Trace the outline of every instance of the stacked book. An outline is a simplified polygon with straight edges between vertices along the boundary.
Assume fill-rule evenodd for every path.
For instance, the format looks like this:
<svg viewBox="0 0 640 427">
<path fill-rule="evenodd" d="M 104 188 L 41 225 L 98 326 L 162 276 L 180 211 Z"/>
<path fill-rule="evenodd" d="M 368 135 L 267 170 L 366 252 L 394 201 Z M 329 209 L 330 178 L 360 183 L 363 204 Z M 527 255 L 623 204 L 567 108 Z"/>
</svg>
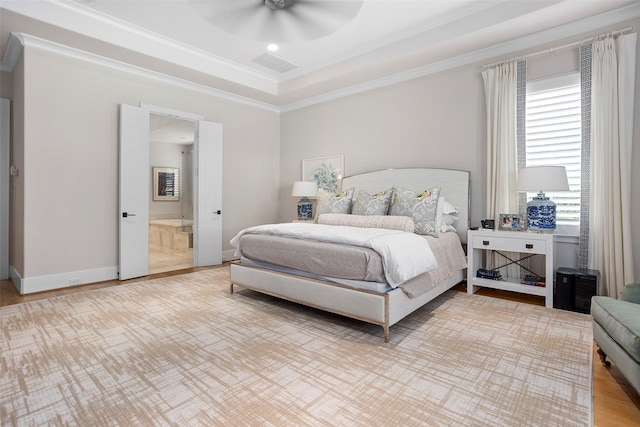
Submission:
<svg viewBox="0 0 640 427">
<path fill-rule="evenodd" d="M 545 280 L 545 278 L 533 275 L 528 275 L 526 276 L 525 276 L 521 283 L 526 285 L 535 286 L 542 286 L 544 287 L 546 285 Z"/>
<path fill-rule="evenodd" d="M 501 272 L 497 271 L 481 268 L 480 267 L 477 271 L 476 276 L 480 278 L 495 280 L 502 280 Z"/>
</svg>

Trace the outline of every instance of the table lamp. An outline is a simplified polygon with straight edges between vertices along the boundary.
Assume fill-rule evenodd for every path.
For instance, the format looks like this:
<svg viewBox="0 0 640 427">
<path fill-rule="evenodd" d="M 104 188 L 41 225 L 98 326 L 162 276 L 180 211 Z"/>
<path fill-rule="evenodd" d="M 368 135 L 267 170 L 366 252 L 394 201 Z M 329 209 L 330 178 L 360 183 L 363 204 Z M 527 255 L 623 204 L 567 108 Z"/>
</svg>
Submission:
<svg viewBox="0 0 640 427">
<path fill-rule="evenodd" d="M 318 187 L 316 181 L 298 181 L 293 183 L 292 196 L 302 197 L 297 206 L 298 220 L 310 220 L 313 218 L 312 211 L 312 204 L 308 197 L 316 197 L 318 192 Z"/>
<path fill-rule="evenodd" d="M 529 231 L 547 233 L 554 233 L 556 228 L 556 203 L 551 200 L 545 195 L 544 191 L 570 191 L 565 166 L 537 166 L 521 168 L 518 172 L 518 178 L 516 187 L 516 191 L 538 191 L 538 193 L 527 205 L 527 222 Z"/>
</svg>

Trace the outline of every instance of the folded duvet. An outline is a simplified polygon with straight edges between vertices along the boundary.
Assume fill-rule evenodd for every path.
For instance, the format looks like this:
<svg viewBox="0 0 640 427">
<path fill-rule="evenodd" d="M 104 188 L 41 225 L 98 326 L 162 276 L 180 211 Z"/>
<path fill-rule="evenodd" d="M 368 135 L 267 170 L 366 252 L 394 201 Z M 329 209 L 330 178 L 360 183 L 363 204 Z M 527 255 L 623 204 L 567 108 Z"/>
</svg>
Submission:
<svg viewBox="0 0 640 427">
<path fill-rule="evenodd" d="M 240 237 L 245 234 L 254 234 L 273 235 L 314 241 L 335 243 L 370 248 L 379 254 L 382 260 L 385 277 L 390 286 L 394 288 L 415 277 L 431 270 L 437 268 L 437 261 L 428 243 L 424 238 L 413 233 L 386 229 L 363 228 L 317 224 L 299 223 L 285 223 L 263 225 L 247 228 L 239 232 L 230 242 L 236 249 L 235 256 L 243 256 Z"/>
</svg>

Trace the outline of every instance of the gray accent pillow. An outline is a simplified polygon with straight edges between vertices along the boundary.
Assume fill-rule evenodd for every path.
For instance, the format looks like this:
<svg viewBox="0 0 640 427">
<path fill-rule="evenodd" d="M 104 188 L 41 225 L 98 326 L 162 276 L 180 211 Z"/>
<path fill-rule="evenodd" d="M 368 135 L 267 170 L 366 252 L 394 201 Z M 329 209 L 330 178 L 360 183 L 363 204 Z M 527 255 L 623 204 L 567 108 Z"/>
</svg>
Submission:
<svg viewBox="0 0 640 427">
<path fill-rule="evenodd" d="M 435 186 L 421 192 L 417 192 L 400 187 L 394 187 L 391 205 L 389 214 L 394 215 L 409 216 L 414 220 L 415 226 L 415 233 L 423 235 L 429 235 L 434 237 L 438 237 L 437 217 L 438 211 L 438 202 L 440 190 L 440 186 Z"/>
<path fill-rule="evenodd" d="M 352 210 L 352 214 L 357 215 L 363 215 L 367 216 L 374 215 L 385 215 L 388 213 L 393 189 L 389 189 L 372 195 L 363 190 L 360 190 Z"/>
<path fill-rule="evenodd" d="M 638 283 L 632 283 L 626 284 L 620 292 L 620 299 L 624 301 L 632 302 L 640 305 L 640 282 Z"/>
<path fill-rule="evenodd" d="M 318 201 L 316 211 L 316 222 L 319 215 L 325 213 L 336 213 L 349 214 L 351 211 L 351 206 L 354 190 L 354 187 L 339 193 L 330 192 L 320 188 L 318 191 L 317 197 Z"/>
</svg>

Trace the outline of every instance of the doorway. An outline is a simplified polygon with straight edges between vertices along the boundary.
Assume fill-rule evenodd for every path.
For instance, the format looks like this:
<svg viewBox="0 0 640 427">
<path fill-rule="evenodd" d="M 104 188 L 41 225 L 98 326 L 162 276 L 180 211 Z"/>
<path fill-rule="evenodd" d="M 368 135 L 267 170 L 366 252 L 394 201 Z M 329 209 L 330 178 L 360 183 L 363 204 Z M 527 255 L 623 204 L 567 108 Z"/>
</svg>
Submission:
<svg viewBox="0 0 640 427">
<path fill-rule="evenodd" d="M 194 265 L 193 243 L 194 197 L 194 157 L 195 125 L 193 121 L 152 113 L 150 117 L 149 137 L 150 141 L 149 157 L 152 175 L 152 195 L 149 201 L 149 273 L 152 274 L 189 268 Z"/>
<path fill-rule="evenodd" d="M 10 153 L 10 101 L 4 98 L 0 98 L 0 175 L 3 177 L 0 180 L 0 280 L 8 279 L 10 275 L 9 268 L 9 239 L 10 223 L 9 219 L 10 215 L 10 184 L 18 173 L 16 169 L 11 168 Z"/>
<path fill-rule="evenodd" d="M 198 267 L 222 264 L 222 158 L 223 124 L 205 121 L 201 117 L 164 108 L 141 104 L 140 108 L 121 103 L 120 109 L 119 160 L 119 215 L 120 219 L 119 234 L 119 279 L 124 280 L 149 275 L 149 201 L 153 196 L 153 169 L 150 163 L 150 114 L 156 114 L 185 120 L 193 124 L 195 131 L 193 158 L 194 174 L 189 174 L 193 180 L 193 265 Z M 175 179 L 179 172 L 173 171 L 162 171 L 166 175 L 158 176 L 158 184 L 162 179 L 165 184 L 171 184 L 171 189 L 157 194 L 167 200 L 175 197 Z M 173 172 L 171 176 L 166 174 Z"/>
</svg>

